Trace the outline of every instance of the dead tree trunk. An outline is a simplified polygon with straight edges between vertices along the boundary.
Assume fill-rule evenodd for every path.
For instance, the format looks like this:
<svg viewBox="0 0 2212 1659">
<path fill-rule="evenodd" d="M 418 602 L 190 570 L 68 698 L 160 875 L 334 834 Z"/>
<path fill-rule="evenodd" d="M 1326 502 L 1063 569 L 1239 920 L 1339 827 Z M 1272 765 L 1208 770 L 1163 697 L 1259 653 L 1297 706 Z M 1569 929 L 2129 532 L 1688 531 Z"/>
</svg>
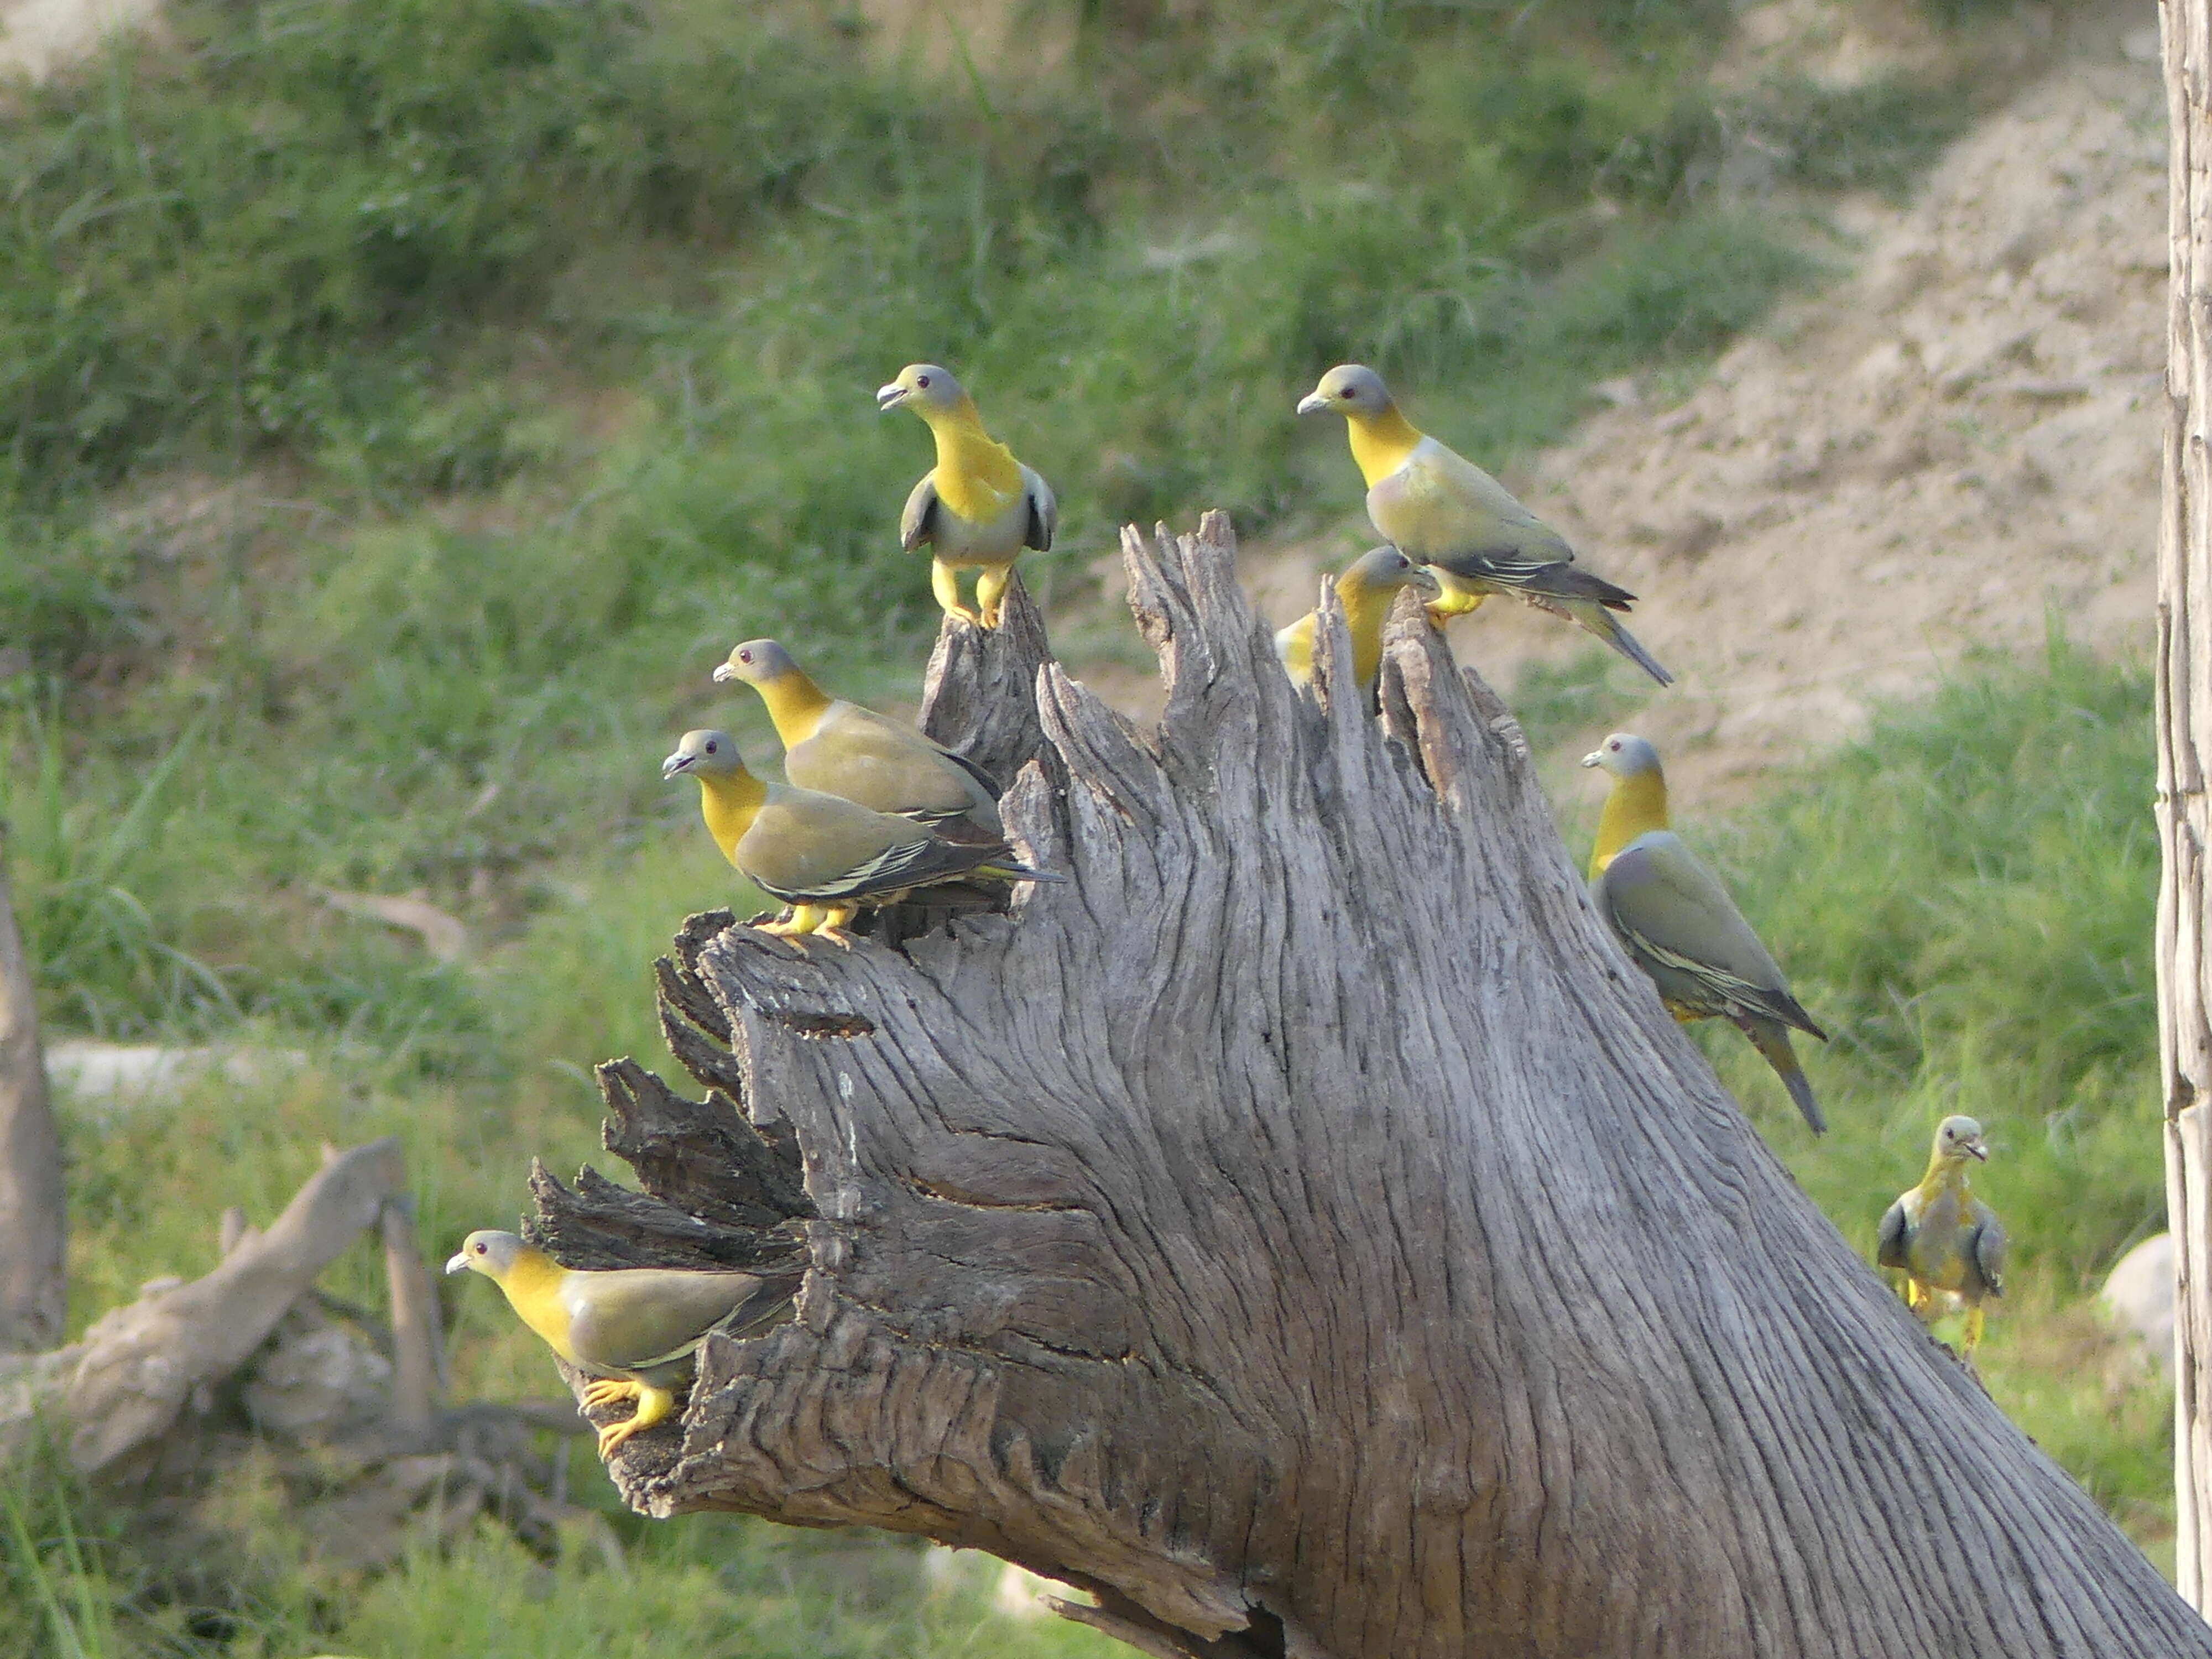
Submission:
<svg viewBox="0 0 2212 1659">
<path fill-rule="evenodd" d="M 64 1188 L 58 1135 L 50 1106 L 39 1031 L 33 977 L 22 950 L 4 866 L 0 868 L 0 1352 L 42 1351 L 60 1341 L 66 1314 Z"/>
<path fill-rule="evenodd" d="M 2212 0 L 2161 0 L 2170 131 L 2170 319 L 2163 489 L 2160 526 L 2156 717 L 2159 744 L 2157 814 L 2163 854 L 2156 949 L 2170 1227 L 2175 1242 L 2177 1567 L 2181 1592 L 2202 1611 L 2212 1589 L 2212 958 L 2206 953 L 2207 848 L 2212 822 L 2200 741 L 2212 741 L 2212 465 L 2205 449 L 2212 409 Z"/>
<path fill-rule="evenodd" d="M 1236 586 L 1227 521 L 1214 515 L 1194 538 L 1124 537 L 1134 609 L 1170 687 L 1162 728 L 1138 732 L 1051 663 L 1018 597 L 1000 634 L 951 628 L 933 667 L 927 720 L 1011 776 L 1007 822 L 1065 884 L 1028 890 L 1017 911 L 882 946 L 793 948 L 719 918 L 694 918 L 661 981 L 671 1042 L 713 1094 L 687 1103 L 627 1062 L 608 1069 L 611 1146 L 635 1164 L 650 1196 L 538 1185 L 556 1248 L 605 1261 L 759 1259 L 801 1233 L 806 1268 L 792 1321 L 763 1335 L 711 1340 L 682 1425 L 633 1441 L 616 1470 L 632 1504 L 653 1513 L 732 1507 L 806 1525 L 866 1522 L 988 1549 L 1097 1595 L 1077 1615 L 1156 1655 L 1731 1656 L 1874 1659 L 2212 1655 L 2212 1634 L 2085 1495 L 2014 1429 L 1803 1197 L 1589 909 L 1510 714 L 1410 613 L 1393 625 L 1376 719 L 1356 696 L 1301 702 Z M 1334 611 L 1322 644 L 1324 685 L 1347 653 Z"/>
</svg>

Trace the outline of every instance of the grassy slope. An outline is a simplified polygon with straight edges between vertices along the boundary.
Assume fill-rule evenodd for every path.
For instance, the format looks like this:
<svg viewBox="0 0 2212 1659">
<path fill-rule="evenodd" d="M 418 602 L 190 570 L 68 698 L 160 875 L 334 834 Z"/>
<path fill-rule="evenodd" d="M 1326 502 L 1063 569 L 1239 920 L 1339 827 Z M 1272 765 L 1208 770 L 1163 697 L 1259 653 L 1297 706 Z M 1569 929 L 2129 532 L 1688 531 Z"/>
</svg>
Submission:
<svg viewBox="0 0 2212 1659">
<path fill-rule="evenodd" d="M 656 1052 L 646 966 L 683 913 L 728 899 L 729 877 L 651 767 L 677 730 L 712 719 L 765 747 L 765 722 L 704 680 L 730 640 L 767 629 L 872 694 L 911 685 L 929 615 L 920 566 L 890 546 L 889 520 L 927 451 L 912 422 L 878 420 L 866 392 L 908 356 L 954 362 L 1062 495 L 1066 539 L 1035 579 L 1075 571 L 1119 520 L 1230 505 L 1249 528 L 1346 507 L 1352 483 L 1285 416 L 1319 366 L 1348 355 L 1381 362 L 1487 457 L 1558 432 L 1594 378 L 1656 361 L 1692 363 L 1805 267 L 1796 244 L 1696 190 L 1724 128 L 1787 141 L 1803 182 L 1898 184 L 1970 104 L 1894 85 L 1843 97 L 1771 86 L 1717 113 L 1696 90 L 1725 19 L 1717 10 L 1584 0 L 1520 15 L 1322 3 L 1133 24 L 1090 8 L 1064 64 L 1031 77 L 884 64 L 829 7 L 545 7 L 514 0 L 290 1 L 243 9 L 182 0 L 172 51 L 119 53 L 0 125 L 11 190 L 0 227 L 12 280 L 0 297 L 0 641 L 13 873 L 57 1030 L 240 1039 L 304 1050 L 302 1068 L 117 1121 L 71 1119 L 73 1313 L 80 1322 L 154 1274 L 208 1267 L 222 1204 L 265 1219 L 313 1166 L 317 1142 L 402 1134 L 433 1242 L 514 1213 L 527 1155 L 569 1167 L 598 1153 L 592 1060 Z M 2004 817 L 2040 823 L 2057 789 L 1954 823 L 1948 783 L 1912 794 L 1845 766 L 1727 854 L 1813 1001 L 1851 1034 L 1816 1072 L 1844 1127 L 1800 1171 L 1842 1224 L 1869 1230 L 1953 1077 L 1991 1122 L 2007 1161 L 1990 1178 L 2023 1232 L 2023 1299 L 2060 1308 L 2155 1192 L 2125 1139 L 2141 1088 L 2142 1009 L 2118 1002 L 2063 1034 L 2035 953 L 2079 928 L 2070 988 L 2142 957 L 2121 910 L 2017 908 L 1984 945 L 2014 967 L 2012 997 L 1950 1003 L 1934 992 L 1965 910 L 1930 906 L 1829 930 L 1830 884 L 1880 892 L 1889 872 L 1813 857 L 1875 804 L 1979 869 L 2001 860 Z M 310 1592 L 268 1527 L 222 1598 L 267 1652 L 619 1652 L 651 1621 L 732 1652 L 1048 1652 L 1091 1640 L 989 1626 L 972 1592 L 921 1597 L 902 1555 L 873 1591 L 760 1528 L 628 1527 L 634 1577 L 614 1598 L 583 1559 L 543 1570 L 487 1540 L 363 1590 Z M 2002 1395 L 2118 1504 L 2157 1502 L 2139 1394 L 2109 1423 L 2048 1349 L 2069 1316 L 2000 1322 L 1991 1370 Z M 448 1299 L 462 1393 L 541 1394 L 550 1374 L 495 1299 L 460 1285 Z M 424 892 L 467 919 L 484 949 L 456 968 L 314 902 L 315 886 Z M 2051 834 L 2054 862 L 2008 878 L 2024 896 L 2062 868 L 2141 885 L 2115 794 Z M 125 1609 L 110 1651 L 192 1649 L 191 1607 L 161 1603 L 121 1546 L 108 1555 Z M 2063 665 L 2104 733 L 2140 726 L 2140 685 Z M 0 1546 L 0 1631 L 37 1631 L 30 1550 Z M 1786 1147 L 1766 1080 L 1724 1042 L 1713 1053 Z M 336 1270 L 341 1292 L 377 1294 L 367 1251 Z M 1586 714 L 1570 684 L 1534 702 Z"/>
</svg>

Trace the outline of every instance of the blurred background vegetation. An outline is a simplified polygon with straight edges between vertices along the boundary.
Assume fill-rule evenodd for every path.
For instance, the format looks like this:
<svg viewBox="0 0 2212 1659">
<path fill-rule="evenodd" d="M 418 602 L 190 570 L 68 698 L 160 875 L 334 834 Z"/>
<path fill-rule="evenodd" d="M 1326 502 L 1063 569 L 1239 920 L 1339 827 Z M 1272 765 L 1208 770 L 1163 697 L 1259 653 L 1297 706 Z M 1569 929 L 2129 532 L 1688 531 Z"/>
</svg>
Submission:
<svg viewBox="0 0 2212 1659">
<path fill-rule="evenodd" d="M 1717 0 L 1554 0 L 1547 5 L 1105 1 L 1016 7 L 988 40 L 941 14 L 818 3 L 175 0 L 161 28 L 0 106 L 0 807 L 50 1034 L 287 1048 L 305 1063 L 133 1114 L 70 1108 L 72 1330 L 154 1275 L 210 1268 L 223 1204 L 264 1222 L 315 1165 L 317 1143 L 402 1135 L 432 1249 L 518 1212 L 528 1157 L 568 1169 L 599 1154 L 592 1061 L 657 1054 L 648 965 L 685 913 L 733 901 L 732 880 L 654 766 L 684 727 L 725 723 L 772 756 L 757 708 L 706 680 L 732 640 L 773 630 L 842 690 L 910 699 L 935 613 L 892 526 L 927 444 L 868 394 L 910 358 L 954 363 L 1063 501 L 1062 544 L 1026 568 L 1076 636 L 1105 629 L 1088 569 L 1121 522 L 1228 507 L 1246 535 L 1286 534 L 1357 507 L 1348 468 L 1287 412 L 1322 366 L 1349 357 L 1381 365 L 1462 447 L 1497 465 L 1565 431 L 1606 375 L 1697 366 L 1841 256 L 1790 192 L 1902 191 L 2005 83 L 1972 58 L 1839 94 L 1795 80 L 1716 83 L 1733 14 Z M 2120 1249 L 2161 1224 L 2148 947 L 2154 884 L 2147 678 L 2056 643 L 2045 661 L 1986 664 L 1733 816 L 1692 824 L 1838 1041 L 1809 1060 L 1838 1130 L 1813 1147 L 1754 1058 L 1723 1033 L 1710 1052 L 1810 1192 L 1862 1247 L 1945 1110 L 1980 1115 L 1998 1151 L 1986 1184 L 2014 1226 L 2020 1281 L 1985 1349 L 1991 1391 L 2154 1552 L 2171 1556 L 2165 1391 L 2112 1357 L 2083 1298 Z M 908 1547 L 698 1518 L 653 1527 L 615 1515 L 629 1559 L 535 1560 L 489 1532 L 372 1583 L 315 1577 L 272 1503 L 237 1495 L 237 1554 L 185 1583 L 155 1568 L 119 1512 L 47 1470 L 10 1478 L 0 1548 L 0 1653 L 954 1655 L 1106 1651 L 1088 1633 L 994 1614 L 985 1578 Z M 482 1286 L 447 1286 L 458 1395 L 543 1395 L 544 1357 Z M 319 902 L 323 889 L 419 894 L 465 921 L 477 947 L 460 963 Z M 1531 735 L 1552 749 L 1606 728 L 1608 669 L 1522 687 Z M 1777 159 L 1782 193 L 1750 210 L 1719 182 L 1746 131 Z M 1970 36 L 1993 12 L 1930 0 L 1942 27 Z M 379 1294 L 365 1250 L 331 1281 L 366 1301 Z"/>
</svg>

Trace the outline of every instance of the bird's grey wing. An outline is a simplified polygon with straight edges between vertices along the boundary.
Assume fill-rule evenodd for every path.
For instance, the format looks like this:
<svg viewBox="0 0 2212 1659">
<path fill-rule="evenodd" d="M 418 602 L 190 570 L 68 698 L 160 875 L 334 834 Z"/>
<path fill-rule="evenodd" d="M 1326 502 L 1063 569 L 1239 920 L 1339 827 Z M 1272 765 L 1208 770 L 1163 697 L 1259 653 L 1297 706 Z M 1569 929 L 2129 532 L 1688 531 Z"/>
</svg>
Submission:
<svg viewBox="0 0 2212 1659">
<path fill-rule="evenodd" d="M 1024 485 L 1029 510 L 1028 524 L 1023 545 L 1040 550 L 1049 550 L 1057 531 L 1057 502 L 1053 491 L 1041 477 L 1024 465 L 1019 469 Z"/>
<path fill-rule="evenodd" d="M 743 1304 L 765 1283 L 755 1274 L 646 1268 L 573 1273 L 563 1290 L 570 1314 L 570 1343 L 580 1362 L 622 1370 L 641 1369 L 678 1358 L 712 1327 Z"/>
<path fill-rule="evenodd" d="M 1877 1232 L 1876 1261 L 1880 1267 L 1906 1271 L 1910 1267 L 1907 1219 L 1904 1203 L 1901 1198 L 1892 1205 L 1883 1216 Z"/>
<path fill-rule="evenodd" d="M 933 479 L 933 470 L 919 479 L 908 499 L 902 514 L 900 534 L 902 550 L 909 552 L 933 540 L 939 499 Z"/>
<path fill-rule="evenodd" d="M 2008 1241 L 2002 1224 L 1989 1206 L 1977 1200 L 1974 1205 L 1976 1228 L 1972 1247 L 1974 1263 L 1989 1295 L 2002 1297 Z"/>
<path fill-rule="evenodd" d="M 1820 1036 L 1819 1029 L 1790 994 L 1783 975 L 1719 881 L 1673 832 L 1654 831 L 1638 838 L 1614 857 L 1603 874 L 1604 894 L 1616 927 L 1636 950 L 1693 980 L 1721 1002 Z"/>
</svg>

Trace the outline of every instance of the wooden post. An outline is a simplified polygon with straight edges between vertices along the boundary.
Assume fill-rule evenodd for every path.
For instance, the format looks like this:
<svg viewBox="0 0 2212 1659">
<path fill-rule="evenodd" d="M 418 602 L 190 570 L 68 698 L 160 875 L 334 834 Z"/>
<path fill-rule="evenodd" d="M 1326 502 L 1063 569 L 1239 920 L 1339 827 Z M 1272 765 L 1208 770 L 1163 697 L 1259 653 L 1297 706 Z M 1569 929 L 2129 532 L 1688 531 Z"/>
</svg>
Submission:
<svg viewBox="0 0 2212 1659">
<path fill-rule="evenodd" d="M 42 1351 L 60 1342 L 66 1313 L 65 1200 L 58 1133 L 51 1109 L 40 1038 L 33 975 L 23 952 L 3 862 L 0 860 L 0 1352 Z"/>
<path fill-rule="evenodd" d="M 2163 855 L 2156 939 L 2161 1069 L 2170 1221 L 2176 1248 L 2176 1466 L 2179 1588 L 2201 1612 L 2212 1586 L 2212 958 L 2206 951 L 2207 849 L 2212 830 L 2202 743 L 2212 743 L 2212 457 L 2207 457 L 2208 422 L 2212 422 L 2212 4 L 2206 0 L 2160 0 L 2170 138 L 2169 335 L 2159 561 L 2155 709 L 2158 744 L 2156 813 Z"/>
</svg>

